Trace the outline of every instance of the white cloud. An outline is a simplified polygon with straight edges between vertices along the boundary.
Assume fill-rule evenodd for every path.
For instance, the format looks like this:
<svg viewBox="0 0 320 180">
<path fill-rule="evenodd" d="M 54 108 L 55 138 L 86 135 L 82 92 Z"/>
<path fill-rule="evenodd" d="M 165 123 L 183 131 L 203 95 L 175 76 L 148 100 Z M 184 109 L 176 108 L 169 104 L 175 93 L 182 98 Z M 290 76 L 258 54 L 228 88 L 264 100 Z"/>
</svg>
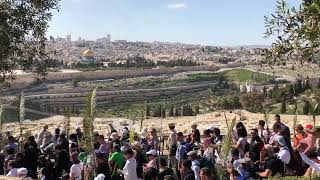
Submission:
<svg viewBox="0 0 320 180">
<path fill-rule="evenodd" d="M 187 7 L 185 3 L 178 3 L 176 4 L 169 4 L 168 7 L 170 9 L 183 9 Z"/>
</svg>

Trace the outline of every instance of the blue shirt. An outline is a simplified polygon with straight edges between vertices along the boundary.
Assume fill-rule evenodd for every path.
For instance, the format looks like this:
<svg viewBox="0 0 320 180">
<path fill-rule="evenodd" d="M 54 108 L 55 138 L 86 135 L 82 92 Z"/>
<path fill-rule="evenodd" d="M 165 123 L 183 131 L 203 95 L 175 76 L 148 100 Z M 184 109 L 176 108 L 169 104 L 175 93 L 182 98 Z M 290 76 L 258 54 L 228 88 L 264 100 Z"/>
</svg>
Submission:
<svg viewBox="0 0 320 180">
<path fill-rule="evenodd" d="M 7 144 L 6 148 L 13 148 L 15 153 L 18 152 L 18 144 L 16 143 L 11 143 Z"/>
<path fill-rule="evenodd" d="M 184 141 L 182 142 L 180 142 L 177 148 L 176 155 L 176 160 L 180 161 L 185 159 L 186 149 L 185 145 L 188 143 Z"/>
</svg>

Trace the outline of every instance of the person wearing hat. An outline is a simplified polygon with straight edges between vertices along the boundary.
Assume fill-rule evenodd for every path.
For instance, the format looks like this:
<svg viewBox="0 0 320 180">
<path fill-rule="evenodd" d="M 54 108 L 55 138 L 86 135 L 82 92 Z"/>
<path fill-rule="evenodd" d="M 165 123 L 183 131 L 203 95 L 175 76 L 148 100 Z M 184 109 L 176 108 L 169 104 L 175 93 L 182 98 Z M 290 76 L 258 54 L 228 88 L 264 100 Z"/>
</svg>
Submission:
<svg viewBox="0 0 320 180">
<path fill-rule="evenodd" d="M 284 137 L 282 136 L 277 136 L 276 139 L 276 145 L 279 149 L 279 151 L 277 155 L 277 156 L 284 164 L 288 165 L 291 159 L 290 151 L 289 150 L 287 146 L 287 144 Z"/>
<path fill-rule="evenodd" d="M 240 179 L 251 179 L 249 178 L 255 179 L 259 179 L 259 178 L 254 171 L 252 167 L 252 162 L 250 158 L 242 158 L 244 159 L 240 159 L 239 162 L 241 163 L 241 167 L 238 171 L 240 175 Z"/>
<path fill-rule="evenodd" d="M 187 153 L 188 157 L 188 158 L 192 163 L 191 169 L 192 169 L 195 175 L 195 180 L 200 180 L 200 162 L 198 160 L 198 152 L 196 151 L 191 151 Z"/>
<path fill-rule="evenodd" d="M 316 150 L 316 133 L 317 135 L 320 131 L 320 127 L 316 126 L 311 129 L 307 129 L 306 131 L 307 137 L 301 140 L 300 141 L 298 147 L 302 145 L 306 148 L 304 152 L 306 154 L 312 151 Z"/>
<path fill-rule="evenodd" d="M 123 174 L 124 178 L 124 180 L 138 180 L 137 171 L 137 163 L 135 158 L 134 157 L 134 151 L 130 148 L 132 147 L 129 147 L 125 149 L 124 152 L 123 152 L 126 159 L 126 163 L 122 171 L 120 169 L 120 173 Z"/>
<path fill-rule="evenodd" d="M 170 162 L 171 162 L 169 166 L 174 165 L 176 164 L 175 157 L 176 152 L 177 148 L 177 133 L 175 129 L 175 125 L 174 123 L 170 123 L 169 126 L 170 134 L 168 138 L 168 144 L 169 150 Z"/>
<path fill-rule="evenodd" d="M 73 163 L 70 169 L 70 171 L 69 175 L 71 179 L 76 180 L 82 180 L 82 176 L 83 166 L 82 162 L 78 159 L 78 154 L 77 152 L 73 152 L 71 155 L 71 162 Z"/>
<path fill-rule="evenodd" d="M 154 149 L 149 150 L 151 151 L 146 152 L 147 158 L 148 156 L 148 161 L 149 161 L 146 165 L 144 169 L 146 171 L 150 168 L 156 168 L 158 167 L 157 163 L 158 151 Z"/>
<path fill-rule="evenodd" d="M 197 126 L 198 126 L 196 122 L 192 122 L 191 126 L 192 130 L 192 137 L 194 137 L 195 141 L 195 142 L 200 143 L 201 141 L 200 137 L 200 135 L 201 137 L 200 132 L 197 128 Z"/>
<path fill-rule="evenodd" d="M 302 139 L 306 138 L 307 136 L 306 132 L 304 130 L 303 126 L 300 124 L 296 126 L 295 129 L 296 133 L 294 137 L 293 146 L 294 147 L 298 147 L 299 143 Z"/>
<path fill-rule="evenodd" d="M 28 174 L 28 170 L 25 168 L 20 168 L 17 170 L 18 176 L 19 177 L 24 179 L 28 178 L 26 179 L 32 179 L 30 178 L 29 178 L 27 174 Z"/>
<path fill-rule="evenodd" d="M 119 142 L 120 144 L 119 136 L 117 132 L 112 132 L 110 136 L 109 142 L 110 141 L 111 142 Z"/>
</svg>

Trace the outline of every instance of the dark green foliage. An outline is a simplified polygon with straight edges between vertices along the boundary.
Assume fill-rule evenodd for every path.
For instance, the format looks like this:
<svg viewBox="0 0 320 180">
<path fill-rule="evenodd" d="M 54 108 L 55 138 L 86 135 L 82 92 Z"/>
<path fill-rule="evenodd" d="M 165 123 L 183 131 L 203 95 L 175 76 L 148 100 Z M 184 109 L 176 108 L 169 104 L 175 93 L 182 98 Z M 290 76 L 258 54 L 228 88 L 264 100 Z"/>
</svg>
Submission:
<svg viewBox="0 0 320 180">
<path fill-rule="evenodd" d="M 287 112 L 286 105 L 286 100 L 287 99 L 283 98 L 281 105 L 280 113 L 283 114 Z"/>
<path fill-rule="evenodd" d="M 145 107 L 146 111 L 146 115 L 147 117 L 151 116 L 150 111 L 150 107 L 147 103 L 145 106 L 147 107 Z"/>
<path fill-rule="evenodd" d="M 171 117 L 174 116 L 174 105 L 171 105 L 169 112 L 169 116 Z"/>
<path fill-rule="evenodd" d="M 193 110 L 191 105 L 186 105 L 182 107 L 182 115 L 185 116 L 193 116 L 194 114 Z"/>
<path fill-rule="evenodd" d="M 80 81 L 76 79 L 73 79 L 72 82 L 73 87 L 78 87 L 78 84 Z"/>
<path fill-rule="evenodd" d="M 164 118 L 166 117 L 166 109 L 163 108 L 161 111 L 161 117 Z"/>
<path fill-rule="evenodd" d="M 303 109 L 303 113 L 304 115 L 308 115 L 310 113 L 311 109 L 311 105 L 309 101 L 307 100 L 303 100 L 304 104 Z"/>
<path fill-rule="evenodd" d="M 175 110 L 175 114 L 173 115 L 177 116 L 181 116 L 181 107 L 176 107 Z"/>
<path fill-rule="evenodd" d="M 236 109 L 241 107 L 240 100 L 238 96 L 232 96 L 230 97 L 225 97 L 221 98 L 217 101 L 217 105 L 219 108 L 226 109 Z"/>
<path fill-rule="evenodd" d="M 245 94 L 241 95 L 240 100 L 240 102 L 243 108 L 247 110 L 253 111 L 254 112 L 261 111 L 263 108 L 264 96 L 262 93 L 247 93 L 249 94 Z"/>
<path fill-rule="evenodd" d="M 127 59 L 126 59 L 124 64 L 118 64 L 114 62 L 110 62 L 109 65 L 109 67 L 120 67 L 129 68 L 134 67 L 139 68 L 152 67 L 156 67 L 156 65 L 153 61 L 143 58 L 145 57 L 138 56 L 134 56 L 136 57 L 131 57 Z"/>
<path fill-rule="evenodd" d="M 0 84 L 2 87 L 10 85 L 10 81 L 14 79 L 13 69 L 21 69 L 25 71 L 32 71 L 39 75 L 43 78 L 47 73 L 48 68 L 52 66 L 56 62 L 50 56 L 51 52 L 46 49 L 45 43 L 46 39 L 45 34 L 48 27 L 48 23 L 51 19 L 53 9 L 57 9 L 59 0 L 26 0 L 22 1 L 12 0 L 2 0 L 0 3 L 0 58 L 1 62 L 0 69 Z"/>
<path fill-rule="evenodd" d="M 159 66 L 171 67 L 178 66 L 197 66 L 202 65 L 198 63 L 191 60 L 182 59 L 178 59 L 178 60 L 161 61 L 158 61 L 157 64 Z"/>
<path fill-rule="evenodd" d="M 295 84 L 295 89 L 297 94 L 298 92 L 298 94 L 303 92 L 304 88 L 303 90 L 302 80 L 300 79 L 298 79 Z"/>
<path fill-rule="evenodd" d="M 200 113 L 200 108 L 198 104 L 196 107 L 195 105 L 195 113 L 198 114 Z"/>
</svg>

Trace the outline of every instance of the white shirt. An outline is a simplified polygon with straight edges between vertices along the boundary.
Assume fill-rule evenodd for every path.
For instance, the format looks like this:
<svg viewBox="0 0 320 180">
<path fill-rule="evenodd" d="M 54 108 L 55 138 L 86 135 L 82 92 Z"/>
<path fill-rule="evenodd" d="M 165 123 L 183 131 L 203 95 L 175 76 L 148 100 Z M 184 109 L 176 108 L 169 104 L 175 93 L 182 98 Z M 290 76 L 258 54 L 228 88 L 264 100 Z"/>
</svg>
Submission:
<svg viewBox="0 0 320 180">
<path fill-rule="evenodd" d="M 243 158 L 243 157 L 245 154 L 245 147 L 247 143 L 247 138 L 245 137 L 240 137 L 237 142 L 237 146 L 238 145 L 240 144 L 239 153 L 241 158 Z"/>
<path fill-rule="evenodd" d="M 177 133 L 175 130 L 172 130 L 169 137 L 168 141 L 170 144 L 171 145 L 177 145 L 177 139 L 176 141 Z"/>
<path fill-rule="evenodd" d="M 277 133 L 273 133 L 270 137 L 269 142 L 269 144 L 273 145 L 275 141 L 275 140 L 278 135 Z"/>
<path fill-rule="evenodd" d="M 14 168 L 10 170 L 6 176 L 13 177 L 18 177 L 18 171 L 17 173 L 18 168 Z"/>
<path fill-rule="evenodd" d="M 307 157 L 304 153 L 300 153 L 300 155 L 303 161 L 311 167 L 318 173 L 320 173 L 320 164 L 318 163 L 316 163 Z"/>
<path fill-rule="evenodd" d="M 192 161 L 192 165 L 191 168 L 193 171 L 195 175 L 195 180 L 200 180 L 200 164 L 197 160 L 193 160 L 195 161 Z"/>
<path fill-rule="evenodd" d="M 267 142 L 267 141 L 269 138 L 269 134 L 267 130 L 265 129 L 261 130 L 260 128 L 258 131 L 259 138 L 260 137 L 263 141 L 264 142 L 268 143 Z"/>
<path fill-rule="evenodd" d="M 283 163 L 288 164 L 289 164 L 289 163 L 291 159 L 290 153 L 288 149 L 286 147 L 282 147 L 279 152 L 277 156 Z"/>
<path fill-rule="evenodd" d="M 124 175 L 124 179 L 127 180 L 138 180 L 138 179 L 136 171 L 137 163 L 136 165 L 136 160 L 135 158 L 131 158 L 131 159 L 126 160 L 126 163 L 123 169 L 122 174 Z"/>
<path fill-rule="evenodd" d="M 75 180 L 82 180 L 82 172 L 83 168 L 83 164 L 82 162 L 78 164 L 73 164 L 70 169 L 70 175 L 69 173 L 70 177 L 73 173 L 73 177 L 75 177 Z"/>
<path fill-rule="evenodd" d="M 235 127 L 232 132 L 233 140 L 235 142 L 237 142 L 239 138 L 238 135 L 237 129 Z"/>
</svg>

